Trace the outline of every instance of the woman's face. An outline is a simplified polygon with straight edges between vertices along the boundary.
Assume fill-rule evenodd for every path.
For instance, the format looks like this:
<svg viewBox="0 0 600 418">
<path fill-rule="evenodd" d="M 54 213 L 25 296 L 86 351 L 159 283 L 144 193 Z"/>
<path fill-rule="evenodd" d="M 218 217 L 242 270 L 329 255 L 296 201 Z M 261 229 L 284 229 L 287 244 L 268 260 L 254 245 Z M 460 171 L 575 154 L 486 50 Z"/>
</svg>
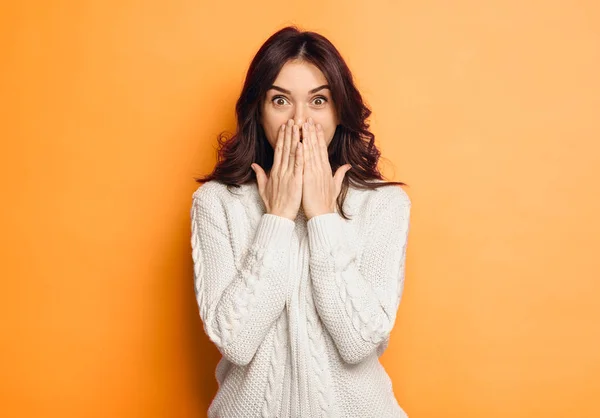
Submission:
<svg viewBox="0 0 600 418">
<path fill-rule="evenodd" d="M 300 127 L 312 117 L 314 124 L 321 124 L 323 128 L 327 145 L 332 141 L 338 122 L 331 94 L 325 76 L 316 66 L 310 63 L 294 61 L 289 61 L 282 68 L 272 86 L 266 93 L 266 97 L 262 106 L 262 116 L 261 123 L 269 143 L 275 149 L 279 128 L 290 119 L 294 119 L 294 124 Z"/>
</svg>

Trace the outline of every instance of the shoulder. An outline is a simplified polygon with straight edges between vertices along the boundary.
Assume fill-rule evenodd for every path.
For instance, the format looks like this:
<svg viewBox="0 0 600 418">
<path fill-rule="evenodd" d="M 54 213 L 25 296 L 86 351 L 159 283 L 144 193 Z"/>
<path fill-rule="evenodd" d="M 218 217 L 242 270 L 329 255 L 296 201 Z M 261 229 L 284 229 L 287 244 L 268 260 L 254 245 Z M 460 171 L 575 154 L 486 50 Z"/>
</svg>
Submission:
<svg viewBox="0 0 600 418">
<path fill-rule="evenodd" d="M 397 206 L 405 208 L 410 208 L 411 204 L 411 200 L 407 193 L 401 186 L 397 185 L 389 185 L 375 189 L 378 195 L 377 198 L 380 203 L 386 206 Z"/>
<path fill-rule="evenodd" d="M 247 193 L 249 186 L 247 185 L 242 185 L 238 188 L 234 187 L 227 188 L 229 187 L 225 184 L 215 180 L 211 180 L 201 185 L 193 192 L 192 196 L 193 204 L 196 205 L 216 205 L 214 204 L 227 205 L 232 200 L 238 199 Z"/>
<path fill-rule="evenodd" d="M 194 191 L 192 195 L 192 199 L 196 202 L 203 202 L 222 198 L 224 189 L 226 192 L 226 185 L 225 184 L 212 180 L 201 185 Z"/>
<path fill-rule="evenodd" d="M 405 225 L 409 223 L 411 207 L 411 201 L 405 190 L 400 185 L 387 185 L 374 190 L 377 191 L 374 205 L 369 217 L 372 221 L 378 219 L 386 224 L 390 223 L 393 225 Z"/>
<path fill-rule="evenodd" d="M 408 211 L 411 205 L 411 200 L 408 194 L 400 185 L 391 184 L 372 189 L 353 189 L 352 191 L 353 197 L 362 208 L 367 212 L 375 210 L 376 211 L 387 208 Z M 382 183 L 382 180 L 374 180 L 373 183 Z"/>
<path fill-rule="evenodd" d="M 411 200 L 406 191 L 399 185 L 390 184 L 392 185 L 381 186 L 373 191 L 372 201 L 366 215 L 366 222 L 370 228 L 374 228 L 373 234 L 385 234 L 389 232 L 399 233 L 408 230 L 408 226 L 410 222 Z"/>
<path fill-rule="evenodd" d="M 213 219 L 218 219 L 224 222 L 232 222 L 236 223 L 243 222 L 248 218 L 257 224 L 265 209 L 255 184 L 251 183 L 242 184 L 238 186 L 230 186 L 215 180 L 211 180 L 201 185 L 193 192 L 192 197 L 191 212 L 195 211 L 199 213 L 203 213 Z"/>
</svg>

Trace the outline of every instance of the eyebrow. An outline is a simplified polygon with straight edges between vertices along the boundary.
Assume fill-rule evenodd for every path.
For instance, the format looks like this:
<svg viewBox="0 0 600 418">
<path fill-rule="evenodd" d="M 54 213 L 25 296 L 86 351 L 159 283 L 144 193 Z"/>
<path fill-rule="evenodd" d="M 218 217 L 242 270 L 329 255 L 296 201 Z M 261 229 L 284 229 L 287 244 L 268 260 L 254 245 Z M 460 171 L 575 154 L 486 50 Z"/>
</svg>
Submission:
<svg viewBox="0 0 600 418">
<path fill-rule="evenodd" d="M 287 94 L 291 94 L 291 91 L 275 85 L 272 85 L 269 89 L 269 90 L 273 89 Z M 330 86 L 328 85 L 322 85 L 318 87 L 309 91 L 308 93 L 311 94 L 315 93 L 320 90 L 323 89 L 329 89 L 330 91 Z"/>
</svg>

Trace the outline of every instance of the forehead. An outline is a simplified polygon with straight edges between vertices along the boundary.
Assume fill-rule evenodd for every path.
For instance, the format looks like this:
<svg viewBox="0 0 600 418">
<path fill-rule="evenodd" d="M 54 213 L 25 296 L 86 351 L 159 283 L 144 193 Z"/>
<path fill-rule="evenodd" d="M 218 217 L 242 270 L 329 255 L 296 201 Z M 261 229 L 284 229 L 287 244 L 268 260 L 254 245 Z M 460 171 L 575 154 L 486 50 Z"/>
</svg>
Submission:
<svg viewBox="0 0 600 418">
<path fill-rule="evenodd" d="M 290 61 L 283 66 L 273 84 L 298 93 L 306 93 L 311 89 L 324 84 L 328 83 L 323 73 L 313 64 L 305 62 Z"/>
</svg>

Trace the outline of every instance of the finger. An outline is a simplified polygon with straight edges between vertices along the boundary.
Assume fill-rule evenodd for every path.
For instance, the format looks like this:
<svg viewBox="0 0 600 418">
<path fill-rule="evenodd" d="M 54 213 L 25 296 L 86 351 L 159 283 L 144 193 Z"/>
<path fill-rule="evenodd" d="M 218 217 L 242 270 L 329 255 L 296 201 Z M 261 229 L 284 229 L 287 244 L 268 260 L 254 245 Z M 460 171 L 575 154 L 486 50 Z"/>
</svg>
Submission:
<svg viewBox="0 0 600 418">
<path fill-rule="evenodd" d="M 295 162 L 294 169 L 294 173 L 295 177 L 301 177 L 303 173 L 304 164 L 303 157 L 303 145 L 299 141 L 297 142 L 296 143 L 296 155 L 294 160 Z"/>
<path fill-rule="evenodd" d="M 255 173 L 256 173 L 257 183 L 260 195 L 262 196 L 264 191 L 267 180 L 267 177 L 263 169 L 258 164 L 254 163 L 251 166 Z"/>
<path fill-rule="evenodd" d="M 310 137 L 309 135 L 308 124 L 304 123 L 302 126 L 303 146 L 302 144 L 303 151 L 304 165 L 306 169 L 310 169 L 312 164 L 311 157 Z"/>
<path fill-rule="evenodd" d="M 279 130 L 277 140 L 274 151 L 273 164 L 271 170 L 271 177 L 277 173 L 278 173 L 281 162 L 281 156 L 284 138 L 286 128 L 288 127 L 286 125 L 282 125 L 282 126 Z"/>
<path fill-rule="evenodd" d="M 290 136 L 286 135 L 283 148 L 283 156 L 281 160 L 281 173 L 283 174 L 290 171 L 290 161 L 292 148 L 292 144 L 294 136 L 296 136 L 296 132 L 298 129 L 298 125 L 292 126 L 292 131 Z"/>
<path fill-rule="evenodd" d="M 312 158 L 311 162 L 315 170 L 322 171 L 321 162 L 321 158 L 319 154 L 319 150 L 317 146 L 317 140 L 315 128 L 314 124 L 312 123 L 312 119 L 309 119 L 309 123 L 308 126 L 310 139 L 311 151 L 311 158 Z"/>
<path fill-rule="evenodd" d="M 294 124 L 292 127 L 292 132 L 288 135 L 286 130 L 286 134 L 284 138 L 284 143 L 282 153 L 281 171 L 280 169 L 281 174 L 285 174 L 289 169 L 289 165 L 290 151 L 293 134 L 293 130 L 297 127 Z"/>
<path fill-rule="evenodd" d="M 288 164 L 288 171 L 291 172 L 296 169 L 295 162 L 296 164 L 296 152 L 298 149 L 298 144 L 300 141 L 300 128 L 298 125 L 294 125 L 294 131 L 292 137 L 292 144 L 290 147 L 290 158 Z"/>
<path fill-rule="evenodd" d="M 351 169 L 351 165 L 347 164 L 342 166 L 337 169 L 335 174 L 333 177 L 336 193 L 336 199 L 339 194 L 341 190 L 341 186 L 343 182 L 345 176 L 347 172 Z"/>
<path fill-rule="evenodd" d="M 316 126 L 317 143 L 317 147 L 320 151 L 321 163 L 323 167 L 327 167 L 331 172 L 331 168 L 328 155 L 328 150 L 322 126 L 318 123 Z"/>
</svg>

